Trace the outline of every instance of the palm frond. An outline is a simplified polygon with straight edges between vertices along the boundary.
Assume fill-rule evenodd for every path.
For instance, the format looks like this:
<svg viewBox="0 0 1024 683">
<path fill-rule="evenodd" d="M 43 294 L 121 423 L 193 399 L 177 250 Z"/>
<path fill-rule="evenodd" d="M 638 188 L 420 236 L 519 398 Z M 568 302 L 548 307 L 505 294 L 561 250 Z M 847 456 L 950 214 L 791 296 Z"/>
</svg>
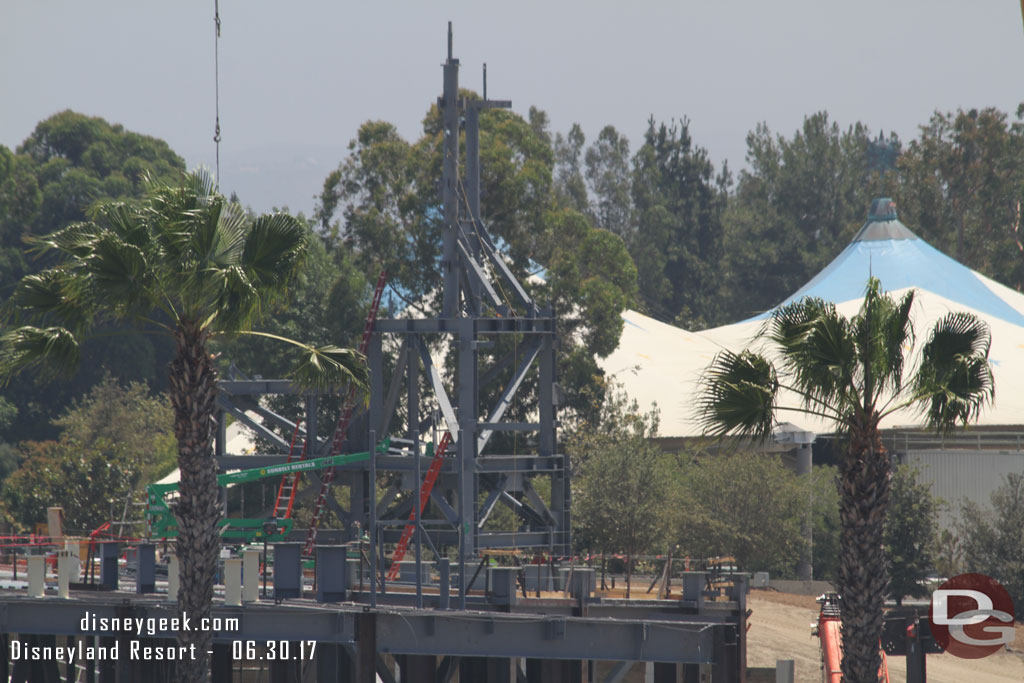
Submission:
<svg viewBox="0 0 1024 683">
<path fill-rule="evenodd" d="M 16 374 L 24 370 L 35 370 L 42 379 L 48 380 L 60 375 L 69 375 L 78 367 L 80 349 L 78 341 L 72 333 L 65 328 L 57 327 L 42 328 L 31 326 L 22 326 L 4 332 L 0 337 L 0 385 L 4 385 Z"/>
<path fill-rule="evenodd" d="M 221 196 L 212 199 L 208 206 L 200 206 L 183 213 L 182 218 L 190 237 L 189 250 L 192 256 L 201 269 L 212 261 L 216 263 L 216 256 L 220 240 L 220 221 L 225 202 Z"/>
<path fill-rule="evenodd" d="M 195 266 L 196 258 L 192 248 L 194 244 L 190 213 L 209 206 L 216 197 L 212 177 L 204 168 L 194 172 L 185 174 L 181 183 L 172 187 L 151 183 L 146 196 L 147 202 L 146 217 L 155 242 L 159 245 L 168 263 L 177 263 L 180 270 L 187 271 Z"/>
<path fill-rule="evenodd" d="M 210 169 L 202 165 L 193 171 L 186 174 L 186 178 L 185 187 L 201 206 L 206 203 L 212 198 L 217 196 L 217 186 L 216 179 Z"/>
<path fill-rule="evenodd" d="M 307 246 L 306 234 L 298 220 L 286 214 L 277 213 L 258 217 L 247 237 L 241 260 L 243 266 L 258 285 L 277 289 L 282 287 L 292 275 Z"/>
<path fill-rule="evenodd" d="M 321 391 L 338 388 L 350 382 L 361 388 L 365 388 L 368 382 L 368 371 L 365 364 L 365 357 L 356 350 L 342 348 L 332 345 L 317 347 L 304 344 L 290 374 L 291 380 L 304 389 Z"/>
<path fill-rule="evenodd" d="M 28 320 L 58 322 L 64 327 L 77 330 L 91 323 L 96 316 L 88 281 L 69 269 L 61 268 L 54 268 L 25 276 L 19 283 L 11 299 L 5 304 L 5 308 L 10 311 L 18 318 L 24 317 Z"/>
<path fill-rule="evenodd" d="M 84 257 L 91 251 L 93 243 L 98 235 L 97 227 L 94 223 L 78 222 L 43 236 L 27 236 L 24 241 L 28 244 L 30 253 L 39 254 L 52 250 L 74 257 Z"/>
<path fill-rule="evenodd" d="M 151 297 L 152 273 L 144 253 L 139 247 L 124 241 L 112 232 L 106 232 L 96 241 L 92 252 L 85 261 L 85 270 L 92 277 L 97 296 L 107 303 L 110 310 L 118 317 L 126 317 L 147 312 L 152 309 Z"/>
<path fill-rule="evenodd" d="M 252 330 L 238 330 L 231 333 L 242 335 L 263 337 L 276 340 L 296 347 L 297 357 L 289 377 L 300 387 L 307 390 L 328 391 L 352 382 L 359 388 L 366 388 L 368 381 L 368 370 L 365 363 L 365 356 L 356 350 L 342 348 L 332 345 L 317 347 L 275 334 Z"/>
<path fill-rule="evenodd" d="M 991 338 L 987 325 L 975 316 L 965 312 L 952 312 L 936 323 L 927 342 L 923 348 L 921 362 L 916 374 L 914 384 L 915 398 L 919 399 L 929 426 L 945 432 L 976 419 L 982 408 L 993 400 L 995 392 L 994 379 L 988 357 Z"/>
<path fill-rule="evenodd" d="M 860 371 L 860 379 L 864 389 L 866 403 L 874 405 L 884 392 L 898 393 L 902 387 L 907 344 L 913 342 L 913 330 L 910 316 L 914 300 L 914 290 L 907 292 L 898 302 L 882 291 L 880 281 L 872 276 L 867 285 L 863 305 L 851 323 L 857 348 Z"/>
<path fill-rule="evenodd" d="M 112 232 L 121 240 L 143 251 L 151 249 L 152 243 L 145 216 L 145 212 L 126 202 L 106 202 L 96 206 L 91 210 L 90 215 L 95 223 Z"/>
<path fill-rule="evenodd" d="M 250 280 L 244 269 L 239 266 L 231 266 L 215 270 L 213 269 L 204 273 L 207 286 L 216 297 L 207 307 L 217 312 L 216 320 L 211 322 L 215 329 L 232 330 L 247 326 L 259 313 L 261 302 L 261 294 Z"/>
<path fill-rule="evenodd" d="M 239 264 L 250 227 L 251 220 L 240 205 L 223 200 L 216 232 L 216 242 L 214 248 L 209 257 L 211 262 L 223 267 Z"/>
<path fill-rule="evenodd" d="M 701 379 L 698 402 L 698 420 L 706 434 L 716 436 L 731 434 L 763 439 L 769 437 L 772 431 L 779 385 L 775 369 L 764 357 L 746 350 L 738 354 L 726 350 L 717 354 Z"/>
<path fill-rule="evenodd" d="M 805 407 L 810 408 L 819 404 L 833 405 L 840 413 L 846 412 L 841 405 L 852 401 L 853 367 L 851 359 L 856 358 L 856 347 L 851 323 L 837 312 L 833 304 L 816 298 L 806 298 L 777 310 L 767 322 L 763 333 L 777 348 L 781 356 L 784 370 L 790 382 L 803 398 Z"/>
</svg>

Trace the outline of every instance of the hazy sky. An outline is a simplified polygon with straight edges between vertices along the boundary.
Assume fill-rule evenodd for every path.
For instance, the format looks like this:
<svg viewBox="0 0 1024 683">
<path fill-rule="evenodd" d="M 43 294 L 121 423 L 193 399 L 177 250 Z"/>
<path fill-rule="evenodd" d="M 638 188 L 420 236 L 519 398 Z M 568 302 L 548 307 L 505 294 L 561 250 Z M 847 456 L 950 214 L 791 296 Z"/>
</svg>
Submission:
<svg viewBox="0 0 1024 683">
<path fill-rule="evenodd" d="M 736 169 L 743 165 L 746 133 L 763 120 L 773 131 L 791 135 L 806 115 L 825 108 L 842 127 L 859 120 L 910 140 L 935 110 L 994 106 L 1012 114 L 1024 97 L 1024 35 L 1019 4 L 1011 0 L 863 0 L 843 3 L 827 0 L 551 1 L 476 2 L 220 0 L 221 188 L 239 191 L 244 202 L 262 210 L 281 204 L 308 211 L 327 171 L 336 166 L 360 123 L 370 118 L 392 120 L 406 138 L 415 138 L 428 105 L 440 92 L 448 19 L 455 23 L 455 56 L 462 60 L 461 85 L 480 90 L 482 62 L 487 62 L 489 96 L 513 101 L 514 110 L 525 115 L 531 104 L 548 111 L 554 132 L 579 122 L 591 140 L 605 124 L 614 124 L 637 147 L 650 114 L 659 120 L 689 117 L 694 141 Z M 0 0 L 0 143 L 15 148 L 42 118 L 67 108 L 123 124 L 129 129 L 164 138 L 191 166 L 214 163 L 214 0 Z"/>
</svg>

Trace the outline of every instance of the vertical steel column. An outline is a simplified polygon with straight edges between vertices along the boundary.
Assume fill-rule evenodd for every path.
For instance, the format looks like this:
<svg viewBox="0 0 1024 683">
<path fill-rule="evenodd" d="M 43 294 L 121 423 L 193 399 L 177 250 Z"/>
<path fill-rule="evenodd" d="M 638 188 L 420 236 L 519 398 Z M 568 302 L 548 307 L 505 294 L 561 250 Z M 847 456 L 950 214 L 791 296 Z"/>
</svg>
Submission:
<svg viewBox="0 0 1024 683">
<path fill-rule="evenodd" d="M 99 677 L 100 683 L 117 683 L 117 673 L 116 660 L 108 659 L 99 659 Z M 118 640 L 109 636 L 101 636 L 99 639 L 99 647 L 106 648 L 108 652 Z M 119 654 L 123 652 L 123 649 L 119 647 Z"/>
<path fill-rule="evenodd" d="M 318 397 L 316 393 L 311 393 L 306 396 L 305 403 L 306 423 L 307 457 L 313 458 L 320 454 L 316 449 L 318 436 Z M 330 441 L 329 439 L 325 447 L 328 452 L 322 455 L 330 455 Z"/>
<path fill-rule="evenodd" d="M 369 430 L 373 431 L 382 436 L 386 434 L 388 425 L 383 422 L 388 417 L 384 415 L 384 400 L 385 394 L 384 369 L 382 347 L 382 337 L 380 333 L 375 332 L 370 335 L 367 351 L 367 361 L 370 373 L 369 384 L 370 393 L 369 402 Z"/>
<path fill-rule="evenodd" d="M 555 341 L 552 333 L 542 334 L 540 351 L 538 355 L 539 371 L 538 409 L 541 428 L 538 435 L 538 455 L 550 457 L 556 454 L 556 426 L 555 386 L 556 376 Z M 557 526 L 552 535 L 552 543 L 559 554 L 567 554 L 570 550 L 570 479 L 565 473 L 569 471 L 568 454 L 562 467 L 552 473 L 551 490 L 551 509 L 556 518 Z M 541 316 L 553 319 L 553 311 L 543 310 Z"/>
<path fill-rule="evenodd" d="M 476 553 L 476 477 L 475 466 L 478 420 L 478 413 L 476 320 L 472 318 L 460 318 L 458 324 L 458 409 L 459 431 L 457 446 L 459 481 L 459 573 L 459 609 L 465 609 L 467 586 L 466 577 L 466 558 Z"/>
<path fill-rule="evenodd" d="M 418 608 L 423 609 L 422 574 L 422 541 L 421 508 L 420 504 L 423 482 L 421 468 L 419 437 L 419 390 L 418 381 L 419 359 L 417 354 L 409 352 L 406 371 L 408 384 L 407 399 L 408 426 L 414 464 L 415 487 L 413 508 L 415 528 L 416 593 L 416 603 Z M 409 349 L 414 349 L 415 339 L 409 339 Z M 400 368 L 395 372 L 401 372 Z"/>
<path fill-rule="evenodd" d="M 215 436 L 215 457 L 222 457 L 226 455 L 226 431 L 227 421 L 225 411 L 217 411 L 216 415 L 217 425 Z"/>
<path fill-rule="evenodd" d="M 316 683 L 346 683 L 352 679 L 352 672 L 353 664 L 352 659 L 345 650 L 344 646 L 325 642 L 317 644 L 315 653 L 316 671 Z"/>
<path fill-rule="evenodd" d="M 232 669 L 233 664 L 230 643 L 218 643 L 214 642 L 212 650 L 211 665 L 212 680 L 217 681 L 232 681 L 233 674 Z"/>
<path fill-rule="evenodd" d="M 356 620 L 355 669 L 352 683 L 376 683 L 377 679 L 376 665 L 377 661 L 376 632 L 376 614 L 372 612 L 357 613 Z"/>
<path fill-rule="evenodd" d="M 216 414 L 216 428 L 214 440 L 214 445 L 215 457 L 222 457 L 226 455 L 226 437 L 227 417 L 224 411 L 218 411 Z M 218 498 L 221 509 L 221 513 L 224 517 L 228 517 L 228 509 L 227 488 L 220 488 L 218 492 Z"/>
<path fill-rule="evenodd" d="M 382 344 L 382 335 L 378 333 L 371 333 L 368 343 L 367 360 L 370 372 L 370 393 L 368 410 L 369 440 L 368 449 L 371 454 L 368 471 L 360 472 L 363 488 L 361 505 L 365 511 L 360 520 L 361 528 L 366 530 L 369 537 L 370 593 L 370 605 L 376 607 L 378 583 L 378 543 L 380 539 L 377 526 L 376 474 L 377 456 L 376 452 L 378 435 L 383 434 L 388 426 L 382 424 L 386 418 L 383 413 L 384 383 Z"/>
<path fill-rule="evenodd" d="M 450 580 L 450 559 L 446 557 L 437 559 L 437 564 L 439 572 L 439 593 L 438 608 L 444 610 L 449 609 L 449 597 L 451 581 Z"/>
<path fill-rule="evenodd" d="M 464 182 L 469 214 L 467 223 L 472 227 L 467 233 L 470 253 L 480 262 L 481 248 L 479 239 L 476 235 L 477 227 L 481 221 L 480 202 L 479 118 L 480 107 L 468 102 L 465 111 L 465 129 L 466 151 L 465 178 Z M 471 308 L 474 315 L 481 315 L 481 285 L 477 279 L 470 277 L 468 287 L 472 299 Z"/>
<path fill-rule="evenodd" d="M 675 663 L 655 662 L 653 666 L 653 677 L 654 683 L 682 683 L 683 677 L 683 666 Z"/>
<path fill-rule="evenodd" d="M 516 683 L 517 679 L 516 673 L 518 658 L 468 657 L 464 657 L 459 660 L 459 674 L 460 680 L 473 681 L 485 681 L 489 683 Z"/>
<path fill-rule="evenodd" d="M 466 158 L 464 183 L 470 216 L 468 216 L 469 220 L 473 221 L 474 227 L 481 218 L 480 203 L 480 170 L 479 147 L 479 125 L 480 107 L 471 102 L 466 105 L 465 116 Z M 480 257 L 480 246 L 478 242 L 472 240 L 469 246 L 471 251 L 475 256 Z"/>
<path fill-rule="evenodd" d="M 369 506 L 369 518 L 368 522 L 369 540 L 370 586 L 371 587 L 370 602 L 371 607 L 375 607 L 377 600 L 378 575 L 377 556 L 378 533 L 376 507 L 376 488 L 375 484 L 376 478 L 376 431 L 370 430 L 370 452 L 369 491 L 370 495 Z"/>
<path fill-rule="evenodd" d="M 302 680 L 301 670 L 302 660 L 271 660 L 269 666 L 269 677 L 270 683 L 292 683 Z M 294 651 L 298 648 L 291 647 L 295 643 L 289 643 L 289 650 Z"/>
<path fill-rule="evenodd" d="M 444 220 L 442 262 L 444 281 L 442 311 L 441 318 L 454 318 L 458 313 L 459 285 L 456 238 L 459 225 L 459 180 L 458 169 L 459 147 L 458 82 L 459 60 L 452 58 L 452 29 L 449 21 L 448 32 L 448 57 L 443 67 L 444 88 L 441 105 L 444 135 L 443 146 L 442 202 L 444 209 Z"/>
<path fill-rule="evenodd" d="M 400 680 L 404 683 L 437 683 L 436 655 L 398 655 L 396 658 L 400 672 Z"/>
<path fill-rule="evenodd" d="M 583 683 L 585 662 L 576 660 L 538 659 L 528 658 L 526 662 L 526 678 L 531 683 Z"/>
</svg>

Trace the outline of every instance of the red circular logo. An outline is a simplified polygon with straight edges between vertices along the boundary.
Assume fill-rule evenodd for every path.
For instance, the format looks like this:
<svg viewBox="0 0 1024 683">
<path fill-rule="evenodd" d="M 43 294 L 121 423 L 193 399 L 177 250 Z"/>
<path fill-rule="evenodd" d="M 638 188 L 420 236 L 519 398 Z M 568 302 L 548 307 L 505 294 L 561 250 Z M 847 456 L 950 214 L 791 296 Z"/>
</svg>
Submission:
<svg viewBox="0 0 1024 683">
<path fill-rule="evenodd" d="M 968 659 L 978 659 L 995 653 L 1014 640 L 1014 605 L 1011 597 L 1004 587 L 994 579 L 982 574 L 970 573 L 952 577 L 942 584 L 932 595 L 929 617 L 932 634 L 937 643 L 947 652 L 955 656 Z"/>
</svg>

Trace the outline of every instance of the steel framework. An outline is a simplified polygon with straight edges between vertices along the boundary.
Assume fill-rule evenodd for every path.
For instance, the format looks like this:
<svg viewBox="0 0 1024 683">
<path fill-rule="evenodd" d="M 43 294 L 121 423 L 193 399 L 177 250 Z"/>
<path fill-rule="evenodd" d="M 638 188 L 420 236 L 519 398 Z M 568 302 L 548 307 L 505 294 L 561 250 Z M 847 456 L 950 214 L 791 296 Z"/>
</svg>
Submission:
<svg viewBox="0 0 1024 683">
<path fill-rule="evenodd" d="M 420 562 L 424 543 L 440 556 L 449 548 L 457 548 L 459 600 L 464 605 L 467 560 L 483 549 L 535 547 L 563 556 L 570 548 L 570 479 L 568 458 L 557 451 L 556 325 L 552 308 L 538 305 L 515 276 L 484 225 L 480 208 L 480 114 L 485 109 L 510 107 L 511 102 L 486 99 L 476 99 L 459 96 L 459 60 L 452 57 L 452 36 L 449 24 L 447 59 L 443 66 L 443 94 L 438 101 L 443 123 L 441 310 L 437 318 L 376 320 L 367 351 L 370 379 L 368 411 L 361 420 L 354 420 L 343 451 L 372 451 L 383 437 L 391 437 L 390 452 L 337 472 L 336 488 L 347 485 L 350 497 L 347 511 L 332 498 L 327 504 L 343 522 L 343 535 L 354 540 L 362 530 L 371 530 L 373 572 L 385 558 L 384 546 L 398 541 L 404 527 L 411 522 L 416 562 Z M 294 393 L 289 383 L 280 380 L 238 381 L 222 381 L 221 409 L 257 429 L 286 452 L 288 443 L 246 417 L 247 408 L 290 429 L 293 423 L 259 405 L 263 393 Z M 430 464 L 426 442 L 438 443 L 442 432 L 449 431 L 454 445 L 442 466 L 422 519 L 412 502 L 420 500 L 423 476 Z M 317 437 L 316 396 L 308 396 L 304 431 L 319 455 L 332 440 Z M 537 387 L 536 408 L 525 418 L 515 419 L 513 407 L 525 384 Z M 499 504 L 512 509 L 514 522 L 504 529 L 497 520 L 511 517 L 492 514 Z M 509 347 L 508 351 L 494 360 L 480 350 Z M 391 371 L 386 368 L 385 349 L 397 349 Z M 460 138 L 465 135 L 465 169 L 460 169 Z M 437 359 L 446 352 L 455 359 L 453 369 Z M 386 487 L 380 499 L 372 482 Z M 221 437 L 216 455 L 226 455 Z"/>
</svg>

